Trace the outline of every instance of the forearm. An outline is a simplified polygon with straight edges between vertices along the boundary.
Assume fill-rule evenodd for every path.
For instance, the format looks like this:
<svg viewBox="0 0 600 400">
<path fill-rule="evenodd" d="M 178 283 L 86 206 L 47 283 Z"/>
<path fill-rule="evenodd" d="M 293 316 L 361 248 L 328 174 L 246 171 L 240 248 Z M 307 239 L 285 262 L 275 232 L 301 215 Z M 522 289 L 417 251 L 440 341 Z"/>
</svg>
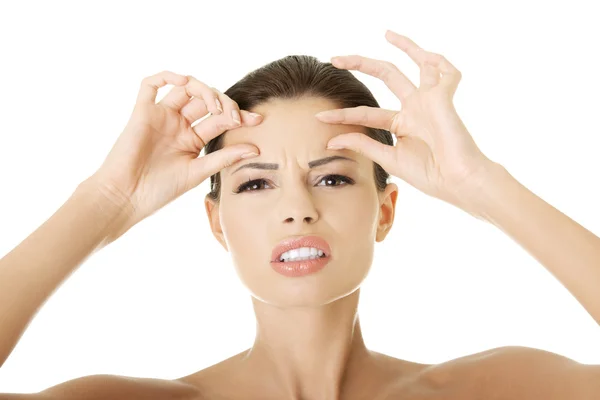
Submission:
<svg viewBox="0 0 600 400">
<path fill-rule="evenodd" d="M 495 225 L 508 235 L 553 274 L 577 299 L 596 321 L 600 324 L 600 239 L 595 235 L 533 193 L 515 179 L 502 166 L 498 165 L 491 170 L 485 185 L 480 191 L 476 212 L 472 214 Z"/>
<path fill-rule="evenodd" d="M 123 218 L 123 207 L 115 201 L 109 201 L 107 197 L 86 181 L 79 185 L 68 200 L 45 222 L 15 248 L 0 260 L 0 367 L 4 363 L 36 313 L 58 286 L 91 254 L 108 244 L 108 238 L 117 227 Z"/>
</svg>

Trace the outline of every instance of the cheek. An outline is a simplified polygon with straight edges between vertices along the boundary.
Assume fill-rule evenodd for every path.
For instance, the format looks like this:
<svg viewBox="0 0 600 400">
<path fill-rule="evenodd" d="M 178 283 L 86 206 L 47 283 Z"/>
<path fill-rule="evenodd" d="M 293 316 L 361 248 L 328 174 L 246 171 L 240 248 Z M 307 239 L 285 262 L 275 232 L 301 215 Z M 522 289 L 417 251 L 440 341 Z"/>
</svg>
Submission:
<svg viewBox="0 0 600 400">
<path fill-rule="evenodd" d="M 234 246 L 241 238 L 247 237 L 250 230 L 255 229 L 260 229 L 260 222 L 255 213 L 249 212 L 243 207 L 237 206 L 228 202 L 223 202 L 220 210 L 221 212 L 220 218 L 222 229 L 229 242 L 233 242 Z"/>
<path fill-rule="evenodd" d="M 252 211 L 240 204 L 233 204 L 229 202 L 225 202 L 221 207 L 221 227 L 231 254 L 235 259 L 250 261 L 254 261 L 255 257 L 264 257 L 264 251 L 265 245 L 268 245 L 268 236 L 266 230 L 269 224 L 265 219 L 265 213 Z"/>
<path fill-rule="evenodd" d="M 370 191 L 362 190 L 357 190 L 345 197 L 342 202 L 338 197 L 333 204 L 327 206 L 326 215 L 333 215 L 347 226 L 365 227 L 370 226 L 373 221 L 376 217 L 378 204 L 378 199 Z"/>
</svg>

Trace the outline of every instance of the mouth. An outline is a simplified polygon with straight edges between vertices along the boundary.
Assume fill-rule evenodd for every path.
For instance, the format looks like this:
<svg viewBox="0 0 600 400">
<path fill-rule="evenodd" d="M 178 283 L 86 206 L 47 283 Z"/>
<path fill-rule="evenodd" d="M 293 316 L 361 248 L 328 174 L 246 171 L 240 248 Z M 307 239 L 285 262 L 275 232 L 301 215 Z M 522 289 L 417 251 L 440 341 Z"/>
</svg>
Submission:
<svg viewBox="0 0 600 400">
<path fill-rule="evenodd" d="M 272 253 L 271 262 L 276 263 L 296 262 L 305 261 L 316 260 L 330 257 L 331 253 L 330 247 L 326 240 L 318 236 L 311 235 L 286 239 L 281 242 L 273 249 Z"/>
<path fill-rule="evenodd" d="M 324 254 L 320 255 L 319 255 L 307 257 L 302 257 L 286 259 L 280 257 L 279 259 L 273 261 L 273 262 L 282 263 L 287 263 L 298 262 L 315 260 L 325 258 L 329 257 L 328 256 Z"/>
</svg>

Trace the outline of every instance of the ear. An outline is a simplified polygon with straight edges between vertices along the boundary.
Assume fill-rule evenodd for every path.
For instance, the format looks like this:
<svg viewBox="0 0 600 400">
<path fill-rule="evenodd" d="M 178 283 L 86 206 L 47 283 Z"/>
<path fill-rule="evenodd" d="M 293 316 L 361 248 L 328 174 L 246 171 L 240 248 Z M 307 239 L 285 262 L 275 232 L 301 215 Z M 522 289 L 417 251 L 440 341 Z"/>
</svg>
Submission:
<svg viewBox="0 0 600 400">
<path fill-rule="evenodd" d="M 220 222 L 219 211 L 219 203 L 214 200 L 207 195 L 206 194 L 205 201 L 205 208 L 211 229 L 212 232 L 215 237 L 227 252 L 228 248 L 224 236 Z"/>
<path fill-rule="evenodd" d="M 394 219 L 396 202 L 398 194 L 398 189 L 397 185 L 393 183 L 388 183 L 384 192 L 379 194 L 381 201 L 378 225 L 376 236 L 376 242 L 380 242 L 384 240 L 393 225 Z"/>
</svg>

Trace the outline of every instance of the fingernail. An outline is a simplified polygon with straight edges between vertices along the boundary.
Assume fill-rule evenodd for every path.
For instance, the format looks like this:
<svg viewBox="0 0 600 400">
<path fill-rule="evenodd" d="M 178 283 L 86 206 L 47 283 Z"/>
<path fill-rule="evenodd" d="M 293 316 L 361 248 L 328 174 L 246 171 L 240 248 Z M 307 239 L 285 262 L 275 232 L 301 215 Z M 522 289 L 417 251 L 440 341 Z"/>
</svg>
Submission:
<svg viewBox="0 0 600 400">
<path fill-rule="evenodd" d="M 241 155 L 241 157 L 242 159 L 249 158 L 253 157 L 258 156 L 258 153 L 254 152 L 247 152 L 249 153 L 245 153 Z"/>
<path fill-rule="evenodd" d="M 324 112 L 320 112 L 314 115 L 317 117 L 318 118 L 326 117 L 329 113 L 326 111 L 322 111 Z"/>
<path fill-rule="evenodd" d="M 249 115 L 253 118 L 259 118 L 263 116 L 260 114 L 255 113 L 251 112 L 249 112 Z"/>
<path fill-rule="evenodd" d="M 235 122 L 236 124 L 240 124 L 241 123 L 240 118 L 239 112 L 235 109 L 231 110 L 232 118 Z"/>
<path fill-rule="evenodd" d="M 219 100 L 219 99 L 216 98 L 215 101 L 217 109 L 222 113 L 223 111 L 222 106 Z"/>
<path fill-rule="evenodd" d="M 332 150 L 339 150 L 344 148 L 343 146 L 335 145 L 329 145 L 328 144 L 327 149 Z"/>
</svg>

